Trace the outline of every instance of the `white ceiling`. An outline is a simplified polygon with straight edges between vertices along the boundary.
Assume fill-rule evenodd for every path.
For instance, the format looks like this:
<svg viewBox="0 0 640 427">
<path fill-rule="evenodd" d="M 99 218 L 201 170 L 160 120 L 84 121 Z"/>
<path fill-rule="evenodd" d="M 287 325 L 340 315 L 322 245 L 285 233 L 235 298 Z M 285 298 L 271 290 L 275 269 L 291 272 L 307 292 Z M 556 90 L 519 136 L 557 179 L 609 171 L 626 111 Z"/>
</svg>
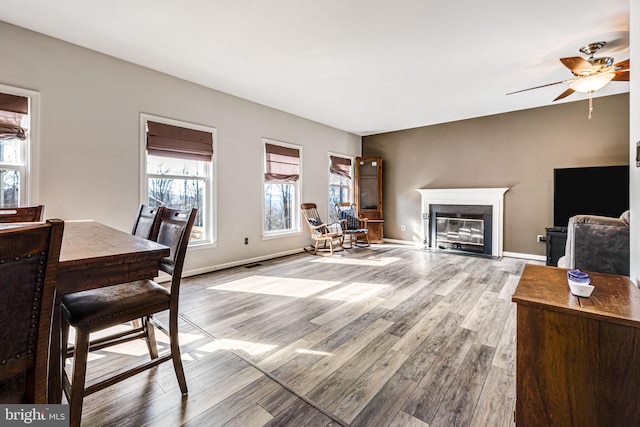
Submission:
<svg viewBox="0 0 640 427">
<path fill-rule="evenodd" d="M 596 56 L 613 56 L 616 62 L 629 58 L 629 0 L 487 0 L 483 1 L 387 0 L 109 0 L 0 0 L 0 20 L 14 24 L 252 101 L 360 135 L 368 135 L 548 105 L 568 87 L 566 83 L 513 95 L 505 93 L 572 78 L 571 74 L 557 59 L 561 57 L 580 56 L 579 46 L 601 40 L 609 42 Z M 596 95 L 600 96 L 629 92 L 629 82 L 612 82 Z M 587 116 L 586 94 L 575 93 L 559 103 L 583 100 Z"/>
</svg>

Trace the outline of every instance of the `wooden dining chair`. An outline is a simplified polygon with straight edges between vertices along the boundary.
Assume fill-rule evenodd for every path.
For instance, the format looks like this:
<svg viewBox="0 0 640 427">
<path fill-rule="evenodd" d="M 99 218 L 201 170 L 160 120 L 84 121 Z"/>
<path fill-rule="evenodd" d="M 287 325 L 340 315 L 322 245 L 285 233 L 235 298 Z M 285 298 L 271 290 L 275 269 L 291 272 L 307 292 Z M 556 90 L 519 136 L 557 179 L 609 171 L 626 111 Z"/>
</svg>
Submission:
<svg viewBox="0 0 640 427">
<path fill-rule="evenodd" d="M 0 208 L 0 223 L 34 222 L 42 221 L 42 216 L 44 208 L 44 205 L 36 205 L 38 206 L 6 208 Z"/>
<path fill-rule="evenodd" d="M 84 397 L 171 359 L 182 395 L 188 392 L 180 352 L 178 336 L 178 306 L 181 277 L 190 234 L 198 209 L 180 210 L 163 208 L 157 226 L 156 241 L 170 248 L 170 256 L 161 260 L 159 269 L 171 275 L 172 279 L 168 289 L 152 280 L 144 280 L 64 295 L 60 298 L 63 321 L 62 342 L 73 356 L 72 376 L 71 381 L 65 370 L 63 374 L 63 387 L 70 405 L 70 426 L 79 426 L 81 418 Z M 143 337 L 147 342 L 151 359 L 145 363 L 117 374 L 112 377 L 89 386 L 85 385 L 88 352 Z M 169 309 L 169 326 L 170 348 L 169 354 L 158 357 L 152 315 Z M 90 342 L 90 334 L 119 324 L 129 322 L 136 319 L 143 319 L 142 326 L 120 333 L 113 334 Z M 76 343 L 74 347 L 68 347 L 69 326 L 74 326 L 76 333 Z"/>
<path fill-rule="evenodd" d="M 153 234 L 157 232 L 157 228 L 161 213 L 164 208 L 162 207 L 150 207 L 142 204 L 138 210 L 131 234 L 140 237 L 150 240 L 153 240 L 157 237 Z M 140 319 L 132 320 L 131 324 L 136 328 L 142 324 Z"/>
<path fill-rule="evenodd" d="M 64 225 L 63 220 L 53 219 L 43 223 L 12 228 L 0 229 L 0 326 L 0 381 L 7 380 L 25 372 L 25 393 L 12 403 L 24 403 L 43 404 L 47 403 L 47 373 L 52 314 L 57 272 Z"/>
<path fill-rule="evenodd" d="M 155 236 L 152 234 L 157 231 L 157 226 L 163 207 L 150 207 L 145 205 L 141 205 L 136 216 L 133 228 L 131 233 L 136 236 L 151 240 L 154 240 Z"/>
</svg>

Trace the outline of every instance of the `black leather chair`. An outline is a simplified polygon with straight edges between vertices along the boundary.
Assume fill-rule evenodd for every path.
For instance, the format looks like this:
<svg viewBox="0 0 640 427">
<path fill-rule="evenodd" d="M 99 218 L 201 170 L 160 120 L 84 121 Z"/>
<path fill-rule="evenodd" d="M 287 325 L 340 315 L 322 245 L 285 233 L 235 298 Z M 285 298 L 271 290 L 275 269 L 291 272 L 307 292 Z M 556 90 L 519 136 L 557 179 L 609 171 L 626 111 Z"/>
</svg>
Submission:
<svg viewBox="0 0 640 427">
<path fill-rule="evenodd" d="M 161 260 L 160 269 L 172 276 L 171 284 L 169 289 L 151 280 L 144 280 L 87 291 L 64 295 L 61 299 L 61 308 L 63 320 L 63 344 L 67 345 L 70 325 L 76 329 L 76 346 L 69 349 L 74 357 L 71 382 L 64 371 L 63 376 L 63 387 L 70 405 L 70 426 L 80 426 L 83 397 L 166 361 L 172 360 L 181 392 L 186 395 L 187 387 L 180 354 L 178 335 L 178 305 L 181 276 L 189 238 L 197 210 L 179 210 L 163 208 L 157 226 L 157 231 L 152 232 L 158 242 L 171 248 L 170 256 Z M 129 369 L 110 378 L 89 386 L 85 388 L 87 355 L 91 351 L 132 340 L 137 338 L 143 338 L 147 341 L 151 360 L 142 365 Z M 156 345 L 152 314 L 169 309 L 170 353 L 159 358 Z M 143 319 L 142 326 L 93 341 L 89 339 L 90 334 L 119 324 L 132 321 L 137 319 Z"/>
<path fill-rule="evenodd" d="M 136 236 L 151 240 L 155 239 L 153 232 L 157 232 L 157 224 L 161 214 L 163 207 L 150 207 L 145 205 L 141 205 L 138 211 L 134 225 L 131 233 Z"/>
</svg>

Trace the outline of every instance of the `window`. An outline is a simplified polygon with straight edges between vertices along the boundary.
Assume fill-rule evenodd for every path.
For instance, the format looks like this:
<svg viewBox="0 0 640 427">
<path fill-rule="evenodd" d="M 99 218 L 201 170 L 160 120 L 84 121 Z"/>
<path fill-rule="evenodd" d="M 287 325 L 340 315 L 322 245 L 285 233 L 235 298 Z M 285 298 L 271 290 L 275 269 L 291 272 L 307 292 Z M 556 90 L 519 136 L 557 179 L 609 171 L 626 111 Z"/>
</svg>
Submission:
<svg viewBox="0 0 640 427">
<path fill-rule="evenodd" d="M 351 202 L 352 182 L 352 159 L 338 156 L 330 155 L 329 182 L 329 217 L 334 221 L 338 220 L 335 216 L 335 211 L 334 207 L 336 203 L 347 202 Z"/>
<path fill-rule="evenodd" d="M 15 207 L 28 205 L 27 182 L 27 172 L 28 158 L 30 118 L 29 111 L 29 98 L 22 96 L 6 93 L 0 93 L 0 207 Z"/>
<path fill-rule="evenodd" d="M 299 231 L 298 210 L 296 206 L 298 205 L 300 182 L 300 166 L 301 150 L 299 146 L 272 141 L 264 140 L 264 196 L 263 209 L 264 215 L 263 236 L 275 236 Z"/>
<path fill-rule="evenodd" d="M 198 212 L 192 231 L 190 243 L 211 243 L 215 241 L 213 214 L 214 189 L 213 180 L 214 146 L 216 131 L 212 128 L 142 114 L 141 121 L 144 134 L 142 143 L 144 151 L 142 168 L 145 174 L 143 181 L 143 203 L 152 206 L 164 206 L 176 209 L 186 209 L 197 208 Z"/>
</svg>

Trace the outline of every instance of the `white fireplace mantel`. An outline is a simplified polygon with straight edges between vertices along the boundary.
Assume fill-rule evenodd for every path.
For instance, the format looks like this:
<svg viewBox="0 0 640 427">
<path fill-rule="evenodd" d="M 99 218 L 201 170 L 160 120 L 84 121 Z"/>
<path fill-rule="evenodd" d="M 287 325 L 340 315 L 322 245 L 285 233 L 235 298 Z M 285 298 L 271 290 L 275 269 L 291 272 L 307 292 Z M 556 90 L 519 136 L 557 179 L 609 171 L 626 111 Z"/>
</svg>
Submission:
<svg viewBox="0 0 640 427">
<path fill-rule="evenodd" d="M 422 197 L 422 234 L 424 237 L 423 243 L 426 249 L 430 240 L 428 235 L 429 231 L 429 225 L 430 205 L 479 205 L 492 206 L 492 256 L 501 257 L 503 252 L 504 207 L 504 194 L 510 188 L 461 188 L 451 189 L 444 188 L 440 189 L 417 189 L 416 191 L 420 192 Z"/>
</svg>

